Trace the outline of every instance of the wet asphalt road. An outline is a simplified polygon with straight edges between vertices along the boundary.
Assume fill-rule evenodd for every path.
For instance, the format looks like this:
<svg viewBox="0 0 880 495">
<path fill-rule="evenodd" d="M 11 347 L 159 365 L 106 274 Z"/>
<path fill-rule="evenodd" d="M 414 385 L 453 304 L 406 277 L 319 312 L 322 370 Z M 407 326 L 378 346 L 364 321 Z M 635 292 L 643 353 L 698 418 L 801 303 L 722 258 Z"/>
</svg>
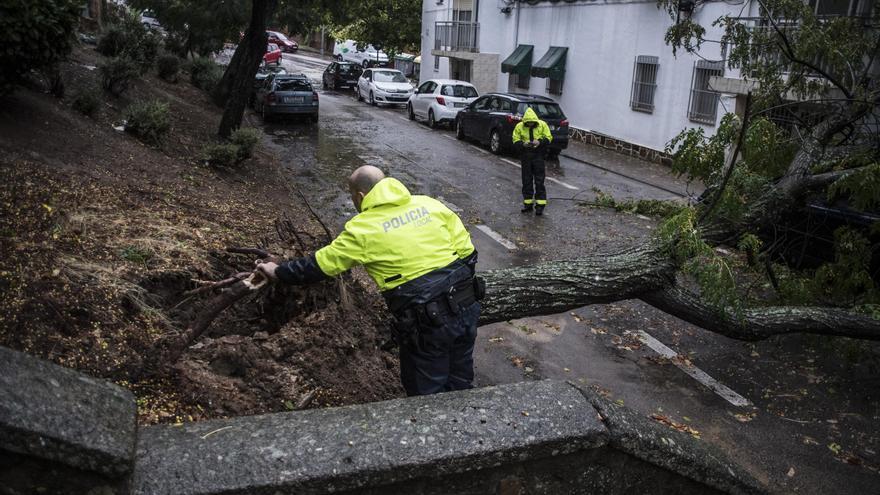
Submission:
<svg viewBox="0 0 880 495">
<path fill-rule="evenodd" d="M 752 344 L 730 340 L 680 321 L 636 300 L 587 307 L 565 314 L 518 320 L 481 327 L 474 356 L 478 386 L 547 378 L 571 380 L 589 384 L 645 415 L 655 414 L 693 428 L 705 442 L 715 444 L 778 493 L 880 493 L 880 402 L 876 344 L 860 351 L 849 341 L 792 336 Z M 465 220 L 480 255 L 480 270 L 614 251 L 646 241 L 657 224 L 653 219 L 581 205 L 595 198 L 594 187 L 622 198 L 681 199 L 687 188 L 662 170 L 605 152 L 579 148 L 548 168 L 549 206 L 543 218 L 520 214 L 520 173 L 514 157 L 496 157 L 475 143 L 457 141 L 450 129 L 434 129 L 408 120 L 402 107 L 373 107 L 355 100 L 351 91 L 320 91 L 320 121 L 317 127 L 303 122 L 272 123 L 265 128 L 272 137 L 266 145 L 281 157 L 287 172 L 321 217 L 337 229 L 354 213 L 345 189 L 345 179 L 356 166 L 375 164 L 416 192 L 440 198 Z M 307 73 L 320 87 L 320 74 L 326 64 L 310 57 L 285 55 L 288 70 Z M 700 370 L 753 405 L 736 406 L 691 376 Z M 643 330 L 682 357 L 669 361 L 630 333 Z M 262 123 L 252 112 L 246 117 L 254 126 Z M 675 366 L 676 361 L 692 375 Z"/>
</svg>

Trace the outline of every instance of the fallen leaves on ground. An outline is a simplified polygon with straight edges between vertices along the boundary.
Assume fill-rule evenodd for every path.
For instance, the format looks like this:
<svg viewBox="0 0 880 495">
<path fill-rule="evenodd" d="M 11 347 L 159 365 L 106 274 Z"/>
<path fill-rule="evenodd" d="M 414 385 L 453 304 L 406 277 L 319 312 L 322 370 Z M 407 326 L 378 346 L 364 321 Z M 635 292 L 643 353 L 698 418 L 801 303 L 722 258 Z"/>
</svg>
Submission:
<svg viewBox="0 0 880 495">
<path fill-rule="evenodd" d="M 666 425 L 678 431 L 689 434 L 695 438 L 700 440 L 701 436 L 699 431 L 686 424 L 676 422 L 668 417 L 666 416 L 654 413 L 650 417 L 658 422 Z"/>
</svg>

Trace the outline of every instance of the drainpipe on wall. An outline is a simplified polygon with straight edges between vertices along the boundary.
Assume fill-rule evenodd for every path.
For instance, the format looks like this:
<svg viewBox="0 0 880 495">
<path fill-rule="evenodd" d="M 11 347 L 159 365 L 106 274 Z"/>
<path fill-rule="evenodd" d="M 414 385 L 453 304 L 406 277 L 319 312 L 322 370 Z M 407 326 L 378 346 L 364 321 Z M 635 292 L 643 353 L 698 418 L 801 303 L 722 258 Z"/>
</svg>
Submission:
<svg viewBox="0 0 880 495">
<path fill-rule="evenodd" d="M 515 39 L 513 48 L 516 49 L 518 45 L 518 32 L 519 28 L 520 8 L 520 0 L 515 0 L 515 7 L 516 11 L 515 16 Z"/>
</svg>

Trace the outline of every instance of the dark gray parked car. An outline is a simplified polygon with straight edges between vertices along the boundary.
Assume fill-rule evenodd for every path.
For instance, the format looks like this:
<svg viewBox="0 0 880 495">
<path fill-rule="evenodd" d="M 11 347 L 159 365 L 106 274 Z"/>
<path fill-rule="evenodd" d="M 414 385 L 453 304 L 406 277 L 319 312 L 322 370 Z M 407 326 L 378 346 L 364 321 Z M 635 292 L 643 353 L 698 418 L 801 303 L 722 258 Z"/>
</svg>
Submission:
<svg viewBox="0 0 880 495">
<path fill-rule="evenodd" d="M 255 109 L 260 113 L 265 121 L 276 116 L 308 116 L 312 122 L 318 122 L 319 106 L 318 94 L 314 89 L 306 76 L 302 74 L 295 75 L 287 74 L 274 74 L 268 76 L 262 86 L 257 91 L 255 97 Z"/>
</svg>

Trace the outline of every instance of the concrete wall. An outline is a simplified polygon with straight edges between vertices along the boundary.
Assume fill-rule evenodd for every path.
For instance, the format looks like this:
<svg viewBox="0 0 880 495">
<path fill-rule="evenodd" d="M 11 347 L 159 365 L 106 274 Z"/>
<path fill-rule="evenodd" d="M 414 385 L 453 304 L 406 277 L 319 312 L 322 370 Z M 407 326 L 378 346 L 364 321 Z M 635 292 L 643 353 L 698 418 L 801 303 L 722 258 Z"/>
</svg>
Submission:
<svg viewBox="0 0 880 495">
<path fill-rule="evenodd" d="M 531 382 L 337 408 L 234 418 L 171 426 L 135 427 L 135 401 L 127 391 L 20 353 L 0 348 L 0 494 L 50 493 L 214 495 L 296 493 L 443 494 L 675 493 L 679 494 L 762 493 L 755 481 L 713 449 L 690 437 L 650 421 L 570 383 L 550 381 Z"/>
<path fill-rule="evenodd" d="M 500 72 L 500 63 L 520 44 L 535 45 L 533 63 L 538 61 L 551 45 L 568 47 L 565 84 L 562 95 L 547 94 L 545 79 L 532 78 L 529 92 L 550 97 L 560 102 L 573 127 L 594 132 L 643 147 L 661 151 L 670 139 L 686 127 L 703 127 L 709 135 L 715 132 L 715 127 L 690 121 L 687 114 L 694 62 L 701 58 L 681 52 L 675 57 L 663 40 L 666 30 L 672 23 L 667 13 L 657 8 L 655 1 L 615 1 L 543 2 L 533 6 L 520 2 L 519 26 L 516 30 L 516 11 L 506 14 L 499 12 L 504 3 L 497 0 L 481 0 L 479 9 L 480 37 L 480 52 L 499 54 L 495 91 L 508 91 L 508 74 Z M 650 114 L 631 110 L 630 103 L 634 58 L 639 55 L 650 55 L 659 57 L 654 113 Z M 436 6 L 436 0 L 425 0 L 423 17 L 422 80 L 433 77 L 448 77 L 448 67 L 442 63 L 440 72 L 434 72 L 431 52 L 435 20 L 451 20 L 451 6 Z M 749 4 L 732 5 L 722 2 L 707 2 L 697 8 L 692 18 L 707 28 L 706 39 L 720 40 L 720 30 L 711 26 L 712 21 L 724 14 L 749 15 Z M 699 53 L 701 57 L 711 60 L 722 59 L 720 43 L 706 42 Z M 718 110 L 719 121 L 725 110 L 733 111 L 734 99 L 723 98 Z M 738 76 L 729 69 L 726 75 Z"/>
</svg>

